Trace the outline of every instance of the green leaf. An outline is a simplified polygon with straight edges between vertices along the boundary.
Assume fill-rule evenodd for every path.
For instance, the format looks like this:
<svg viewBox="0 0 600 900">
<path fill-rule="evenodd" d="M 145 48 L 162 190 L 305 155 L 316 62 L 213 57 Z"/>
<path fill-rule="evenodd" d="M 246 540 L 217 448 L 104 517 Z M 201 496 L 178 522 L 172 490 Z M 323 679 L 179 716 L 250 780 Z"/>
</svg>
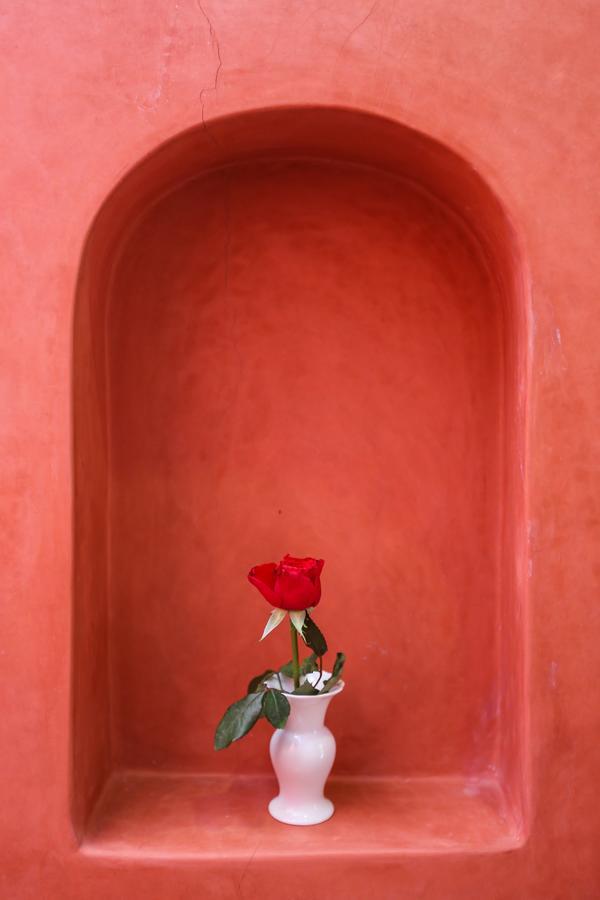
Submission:
<svg viewBox="0 0 600 900">
<path fill-rule="evenodd" d="M 248 733 L 261 716 L 264 692 L 251 693 L 229 706 L 216 729 L 214 744 L 215 750 L 225 749 L 233 742 L 238 740 Z"/>
<path fill-rule="evenodd" d="M 319 668 L 318 663 L 318 657 L 315 653 L 311 653 L 311 655 L 305 658 L 300 665 L 300 674 L 305 675 L 317 670 Z M 291 660 L 279 668 L 279 672 L 288 677 L 293 677 L 293 665 Z"/>
<path fill-rule="evenodd" d="M 288 677 L 293 677 L 293 664 L 291 660 L 287 662 L 287 663 L 280 667 L 279 672 L 284 675 Z"/>
<path fill-rule="evenodd" d="M 323 635 L 311 617 L 307 613 L 302 632 L 302 636 L 305 642 L 315 654 L 319 657 L 323 656 L 327 651 L 327 644 Z"/>
<path fill-rule="evenodd" d="M 287 721 L 290 711 L 290 706 L 289 702 L 283 693 L 276 689 L 269 689 L 263 696 L 263 704 L 262 709 L 264 714 L 270 723 L 276 728 L 283 728 Z"/>
<path fill-rule="evenodd" d="M 300 666 L 300 674 L 305 675 L 313 672 L 318 670 L 319 666 L 318 661 L 318 656 L 313 652 L 310 656 L 305 658 L 302 662 Z"/>
<path fill-rule="evenodd" d="M 263 691 L 262 685 L 265 680 L 270 676 L 274 674 L 274 670 L 269 669 L 260 675 L 257 676 L 251 680 L 248 686 L 248 694 L 256 693 L 260 687 Z"/>
<path fill-rule="evenodd" d="M 341 675 L 341 673 L 345 664 L 346 658 L 344 652 L 338 652 L 336 655 L 336 659 L 334 665 L 332 673 L 332 677 Z"/>
<path fill-rule="evenodd" d="M 331 676 L 325 683 L 320 693 L 327 693 L 339 682 L 346 659 L 345 654 L 338 651 Z"/>
<path fill-rule="evenodd" d="M 298 695 L 315 695 L 319 693 L 319 692 L 309 681 L 305 681 L 300 687 L 294 690 L 293 694 Z"/>
</svg>

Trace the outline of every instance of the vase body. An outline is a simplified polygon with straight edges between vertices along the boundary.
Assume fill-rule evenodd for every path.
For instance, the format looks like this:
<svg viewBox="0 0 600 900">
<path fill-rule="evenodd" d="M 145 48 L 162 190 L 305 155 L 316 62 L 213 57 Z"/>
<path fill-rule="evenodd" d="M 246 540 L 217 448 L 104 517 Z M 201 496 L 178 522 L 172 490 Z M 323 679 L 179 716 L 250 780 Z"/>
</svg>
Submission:
<svg viewBox="0 0 600 900">
<path fill-rule="evenodd" d="M 334 736 L 324 723 L 326 712 L 330 702 L 345 686 L 340 682 L 330 693 L 312 696 L 298 696 L 288 695 L 291 709 L 285 728 L 274 731 L 270 743 L 270 754 L 279 785 L 279 794 L 269 803 L 269 812 L 276 819 L 287 824 L 300 825 L 314 825 L 325 821 L 331 817 L 334 811 L 334 804 L 324 796 L 324 787 L 335 758 L 336 746 Z"/>
</svg>

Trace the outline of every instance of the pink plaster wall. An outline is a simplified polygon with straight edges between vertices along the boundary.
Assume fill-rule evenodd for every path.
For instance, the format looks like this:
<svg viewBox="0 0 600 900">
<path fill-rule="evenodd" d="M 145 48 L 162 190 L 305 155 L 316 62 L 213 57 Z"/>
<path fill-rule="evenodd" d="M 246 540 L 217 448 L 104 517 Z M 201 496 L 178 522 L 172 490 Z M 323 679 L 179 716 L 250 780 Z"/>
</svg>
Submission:
<svg viewBox="0 0 600 900">
<path fill-rule="evenodd" d="M 6 523 L 2 554 L 3 652 L 0 656 L 3 742 L 2 876 L 6 897 L 233 897 L 278 896 L 286 853 L 303 854 L 303 878 L 289 885 L 288 896 L 303 896 L 327 879 L 329 896 L 373 896 L 589 898 L 600 892 L 597 838 L 600 822 L 594 790 L 598 774 L 597 492 L 595 484 L 596 353 L 598 122 L 596 31 L 600 23 L 595 5 L 441 3 L 331 4 L 230 3 L 18 4 L 5 15 L 4 291 L 3 368 L 6 383 L 3 446 Z M 79 303 L 74 330 L 75 298 L 84 243 L 94 217 L 123 175 L 164 142 L 185 131 L 245 109 L 318 105 L 371 111 L 430 136 L 473 166 L 509 214 L 520 243 L 499 240 L 494 216 L 479 216 L 481 245 L 504 247 L 493 290 L 476 258 L 467 262 L 458 226 L 407 188 L 382 189 L 380 175 L 361 180 L 338 165 L 330 179 L 318 165 L 302 185 L 277 169 L 266 201 L 256 189 L 261 174 L 236 171 L 236 195 L 248 197 L 237 212 L 248 249 L 259 203 L 271 204 L 267 220 L 275 222 L 277 199 L 297 214 L 299 200 L 336 235 L 349 179 L 366 204 L 385 193 L 384 215 L 419 224 L 436 221 L 435 249 L 415 230 L 408 268 L 415 286 L 432 270 L 447 299 L 448 333 L 461 336 L 443 351 L 469 357 L 473 384 L 487 383 L 527 415 L 527 429 L 508 430 L 502 447 L 512 450 L 501 493 L 513 513 L 491 527 L 488 511 L 479 535 L 482 561 L 493 546 L 512 550 L 503 563 L 512 590 L 493 594 L 495 665 L 482 652 L 493 621 L 482 608 L 473 614 L 469 641 L 452 660 L 467 687 L 450 709 L 442 690 L 419 711 L 414 701 L 423 672 L 399 640 L 396 664 L 410 688 L 411 739 L 403 743 L 399 731 L 393 764 L 410 774 L 447 752 L 447 771 L 463 770 L 493 672 L 500 725 L 483 757 L 502 766 L 509 807 L 526 810 L 527 829 L 509 852 L 467 851 L 440 852 L 426 841 L 382 854 L 357 844 L 367 801 L 356 794 L 338 833 L 350 852 L 341 866 L 309 844 L 251 824 L 231 837 L 243 841 L 227 864 L 192 844 L 185 857 L 159 848 L 137 857 L 130 849 L 79 851 L 78 834 L 114 762 L 146 765 L 155 713 L 140 704 L 143 657 L 131 616 L 140 611 L 143 594 L 131 590 L 132 567 L 117 564 L 116 597 L 128 597 L 117 609 L 90 601 L 86 620 L 72 597 L 92 596 L 105 577 L 108 540 L 101 508 L 106 487 L 109 438 L 93 407 L 112 395 L 114 472 L 126 471 L 139 436 L 150 426 L 141 450 L 161 456 L 185 451 L 164 439 L 164 418 L 196 439 L 188 407 L 162 407 L 149 389 L 148 419 L 136 426 L 137 368 L 128 365 L 128 320 L 142 334 L 135 366 L 166 359 L 165 335 L 143 329 L 143 298 L 161 321 L 160 253 L 182 222 L 196 235 L 208 222 L 198 214 L 195 196 L 218 218 L 211 177 L 162 201 L 130 239 L 112 287 L 101 254 L 82 270 L 79 291 L 128 297 L 123 319 L 113 308 L 104 331 L 104 305 Z M 330 543 L 332 601 L 328 632 L 335 631 L 338 603 L 359 604 L 358 586 L 335 569 L 337 519 L 327 505 L 314 526 L 301 522 L 301 535 Z M 450 616 L 458 583 L 490 594 L 488 566 L 476 566 L 462 543 L 454 582 L 416 587 Z M 242 570 L 280 526 L 262 511 L 259 532 L 243 542 L 245 508 L 224 504 L 223 555 L 231 532 Z M 523 263 L 529 271 L 532 316 L 481 315 L 476 296 L 494 310 L 493 292 L 524 298 L 523 284 L 504 283 Z M 116 494 L 124 552 L 140 570 L 158 547 L 158 531 L 140 556 L 131 529 L 145 509 Z M 194 547 L 159 571 L 157 597 L 183 572 L 185 607 L 193 620 L 192 585 L 199 576 Z M 373 215 L 382 232 L 375 289 L 404 284 L 391 260 L 403 259 L 394 231 Z M 193 703 L 187 728 L 178 727 L 166 742 L 164 764 L 186 767 L 200 735 Z M 450 664 L 448 634 L 431 610 L 431 677 Z M 275 301 L 276 274 L 265 284 L 257 267 L 250 308 L 254 318 Z M 247 599 L 220 555 L 210 574 L 237 604 Z M 314 390 L 325 376 L 336 393 L 344 382 L 322 360 L 322 337 L 310 349 L 322 361 L 305 384 Z M 333 289 L 310 297 L 329 317 L 335 303 L 360 297 L 357 283 L 338 294 Z M 481 194 L 464 193 L 470 179 L 441 166 L 435 176 L 481 208 Z M 186 635 L 190 665 L 178 661 L 185 703 L 200 672 Z M 190 460 L 190 481 L 175 481 L 170 499 L 192 486 L 190 501 L 209 496 Z M 352 152 L 384 167 L 392 151 L 372 139 Z M 492 435 L 489 407 L 477 393 L 473 403 L 480 436 Z M 406 333 L 413 347 L 433 334 L 422 315 Z M 429 368 L 425 382 L 432 403 L 457 396 L 455 380 L 435 394 Z M 364 581 L 369 566 L 360 555 L 360 528 L 347 535 Z M 384 842 L 401 820 L 402 810 L 374 825 Z M 74 513 L 84 502 L 95 508 L 83 530 L 74 531 Z M 247 461 L 267 481 L 261 438 Z M 194 245 L 187 230 L 178 246 L 193 274 Z M 126 219 L 141 212 L 142 183 L 129 195 Z M 377 438 L 385 460 L 396 451 L 397 443 L 385 429 Z M 339 419 L 324 425 L 322 449 L 333 447 Z M 465 478 L 466 460 L 457 453 L 448 483 Z M 375 550 L 389 563 L 384 541 L 398 521 L 393 513 Z M 245 323 L 239 304 L 247 279 L 234 280 L 238 328 Z M 339 751 L 342 771 L 352 774 L 358 762 L 347 749 Z M 256 742 L 237 759 L 261 765 Z M 352 728 L 350 711 L 338 710 L 340 734 Z M 182 280 L 176 294 L 189 312 L 189 286 Z M 441 414 L 433 417 L 438 445 L 444 432 Z M 482 452 L 472 464 L 497 472 Z M 218 225 L 205 239 L 216 255 Z M 199 366 L 195 390 L 203 390 L 206 369 Z M 157 686 L 165 706 L 177 694 Z M 397 623 L 408 631 L 412 618 L 401 611 Z M 261 333 L 252 337 L 252 354 L 261 353 Z M 470 524 L 481 499 L 465 506 Z M 451 263 L 439 252 L 442 245 L 452 248 Z M 210 288 L 211 272 L 195 273 Z M 361 644 L 347 635 L 356 658 Z M 437 526 L 448 540 L 450 522 Z M 531 354 L 530 383 L 523 362 Z M 521 492 L 527 487 L 527 523 Z M 259 611 L 247 621 L 259 628 Z"/>
</svg>

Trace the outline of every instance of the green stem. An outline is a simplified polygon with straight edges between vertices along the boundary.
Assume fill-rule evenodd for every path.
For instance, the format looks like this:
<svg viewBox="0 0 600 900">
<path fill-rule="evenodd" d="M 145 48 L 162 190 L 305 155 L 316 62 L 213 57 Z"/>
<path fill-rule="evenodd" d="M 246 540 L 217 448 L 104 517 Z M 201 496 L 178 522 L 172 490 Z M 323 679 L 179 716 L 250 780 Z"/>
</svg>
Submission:
<svg viewBox="0 0 600 900">
<path fill-rule="evenodd" d="M 294 685 L 294 689 L 298 689 L 300 685 L 299 649 L 298 648 L 298 633 L 290 618 L 291 637 L 292 647 L 292 665 Z"/>
</svg>

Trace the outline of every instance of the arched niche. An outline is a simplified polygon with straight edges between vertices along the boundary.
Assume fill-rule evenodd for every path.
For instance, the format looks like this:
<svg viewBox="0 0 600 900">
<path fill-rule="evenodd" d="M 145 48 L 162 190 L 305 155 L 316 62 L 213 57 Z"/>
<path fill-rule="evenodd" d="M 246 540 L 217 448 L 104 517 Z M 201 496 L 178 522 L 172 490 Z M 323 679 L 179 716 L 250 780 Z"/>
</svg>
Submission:
<svg viewBox="0 0 600 900">
<path fill-rule="evenodd" d="M 121 844 L 136 841 L 135 820 L 157 790 L 156 827 L 168 851 L 168 830 L 159 810 L 178 805 L 168 790 L 199 791 L 205 815 L 218 823 L 224 786 L 269 773 L 265 733 L 257 728 L 244 743 L 216 756 L 211 735 L 224 707 L 242 693 L 248 676 L 288 656 L 284 633 L 256 644 L 268 609 L 244 581 L 250 565 L 290 552 L 325 557 L 324 596 L 318 618 L 332 645 L 348 653 L 348 690 L 330 712 L 339 747 L 336 771 L 359 807 L 360 785 L 375 775 L 391 794 L 409 778 L 426 821 L 436 809 L 450 810 L 458 846 L 468 846 L 472 804 L 494 820 L 479 829 L 490 848 L 521 840 L 527 826 L 524 543 L 528 297 L 523 261 L 513 227 L 495 194 L 469 163 L 447 147 L 394 121 L 348 109 L 280 108 L 240 113 L 182 133 L 136 164 L 105 201 L 90 229 L 81 264 L 74 329 L 74 443 L 73 816 L 79 835 L 119 832 Z M 417 824 L 405 844 L 421 846 Z"/>
</svg>

